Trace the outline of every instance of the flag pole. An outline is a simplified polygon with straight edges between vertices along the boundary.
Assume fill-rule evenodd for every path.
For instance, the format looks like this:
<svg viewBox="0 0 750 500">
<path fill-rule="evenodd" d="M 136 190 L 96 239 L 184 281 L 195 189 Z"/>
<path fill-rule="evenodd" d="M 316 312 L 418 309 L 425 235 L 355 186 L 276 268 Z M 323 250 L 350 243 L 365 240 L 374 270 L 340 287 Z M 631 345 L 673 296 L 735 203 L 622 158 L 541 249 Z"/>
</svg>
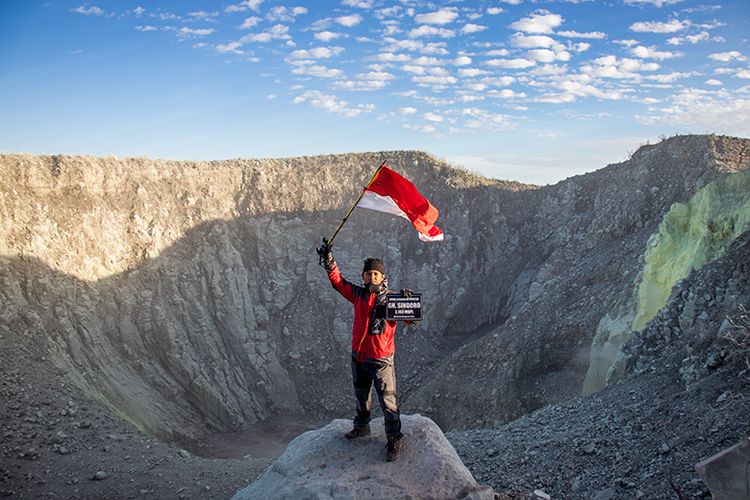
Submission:
<svg viewBox="0 0 750 500">
<path fill-rule="evenodd" d="M 366 191 L 374 181 L 381 170 L 388 163 L 385 159 L 375 172 L 368 183 L 363 189 L 359 196 L 355 202 L 349 210 L 346 215 L 342 220 L 330 239 L 323 238 L 323 241 L 326 245 L 331 246 L 336 236 L 339 232 L 357 205 L 364 195 Z"/>
</svg>

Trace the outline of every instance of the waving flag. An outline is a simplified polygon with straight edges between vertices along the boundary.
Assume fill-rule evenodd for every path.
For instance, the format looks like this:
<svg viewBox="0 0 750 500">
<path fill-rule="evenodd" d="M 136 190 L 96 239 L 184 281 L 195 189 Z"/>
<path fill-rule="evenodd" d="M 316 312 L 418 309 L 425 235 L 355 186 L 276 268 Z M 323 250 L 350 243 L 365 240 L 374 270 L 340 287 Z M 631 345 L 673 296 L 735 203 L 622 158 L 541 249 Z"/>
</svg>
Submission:
<svg viewBox="0 0 750 500">
<path fill-rule="evenodd" d="M 426 242 L 433 241 L 442 241 L 444 237 L 443 232 L 434 224 L 438 217 L 438 210 L 423 196 L 419 192 L 414 185 L 397 173 L 383 165 L 365 190 L 357 206 L 391 214 L 406 218 L 418 232 L 421 240 Z"/>
</svg>

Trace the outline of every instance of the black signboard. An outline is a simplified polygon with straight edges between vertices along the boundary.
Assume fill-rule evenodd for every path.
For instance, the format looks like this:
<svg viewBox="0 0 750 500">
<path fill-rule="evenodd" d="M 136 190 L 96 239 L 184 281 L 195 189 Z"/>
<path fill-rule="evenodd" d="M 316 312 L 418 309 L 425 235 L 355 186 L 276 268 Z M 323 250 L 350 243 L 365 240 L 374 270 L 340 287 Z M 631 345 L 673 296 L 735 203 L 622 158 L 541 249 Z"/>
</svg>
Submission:
<svg viewBox="0 0 750 500">
<path fill-rule="evenodd" d="M 413 320 L 417 321 L 422 319 L 421 294 L 417 293 L 413 293 L 408 298 L 399 293 L 387 295 L 386 312 L 386 320 Z"/>
</svg>

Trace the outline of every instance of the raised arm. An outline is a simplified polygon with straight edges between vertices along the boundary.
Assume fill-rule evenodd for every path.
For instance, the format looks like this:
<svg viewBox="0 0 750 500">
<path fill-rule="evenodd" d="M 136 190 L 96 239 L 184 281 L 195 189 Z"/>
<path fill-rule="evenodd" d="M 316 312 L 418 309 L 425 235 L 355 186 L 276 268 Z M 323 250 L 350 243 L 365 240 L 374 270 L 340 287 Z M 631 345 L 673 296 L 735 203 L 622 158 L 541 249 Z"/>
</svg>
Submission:
<svg viewBox="0 0 750 500">
<path fill-rule="evenodd" d="M 320 258 L 320 262 L 327 272 L 329 280 L 334 288 L 345 298 L 353 304 L 355 299 L 354 287 L 351 283 L 344 279 L 334 258 L 331 247 L 325 239 L 324 243 L 317 251 Z"/>
</svg>

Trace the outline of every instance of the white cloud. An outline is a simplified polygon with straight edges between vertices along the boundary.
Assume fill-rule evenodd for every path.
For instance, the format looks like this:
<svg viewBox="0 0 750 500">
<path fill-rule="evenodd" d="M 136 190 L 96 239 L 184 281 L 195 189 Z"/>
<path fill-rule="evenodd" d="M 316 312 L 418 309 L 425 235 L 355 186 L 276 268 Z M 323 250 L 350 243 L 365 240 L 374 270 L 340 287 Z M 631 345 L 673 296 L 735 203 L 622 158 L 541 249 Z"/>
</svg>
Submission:
<svg viewBox="0 0 750 500">
<path fill-rule="evenodd" d="M 298 75 L 304 75 L 322 78 L 340 78 L 344 76 L 343 71 L 334 68 L 330 68 L 319 65 L 302 65 L 292 69 L 291 73 Z"/>
<path fill-rule="evenodd" d="M 470 57 L 466 56 L 460 56 L 453 59 L 452 64 L 453 64 L 457 66 L 463 66 L 468 65 L 472 63 L 472 59 Z"/>
<path fill-rule="evenodd" d="M 608 34 L 601 32 L 583 32 L 583 33 L 575 31 L 560 31 L 556 33 L 559 36 L 570 38 L 595 39 L 606 39 Z"/>
<path fill-rule="evenodd" d="M 535 65 L 536 63 L 534 61 L 522 58 L 517 58 L 513 59 L 492 59 L 485 62 L 488 66 L 501 68 L 508 69 L 524 69 Z"/>
<path fill-rule="evenodd" d="M 327 31 L 323 31 L 321 32 L 315 33 L 314 38 L 321 41 L 326 42 L 336 39 L 340 38 L 343 34 Z"/>
<path fill-rule="evenodd" d="M 98 7 L 94 6 L 89 7 L 85 4 L 70 10 L 73 12 L 85 15 L 93 15 L 98 16 L 104 14 L 104 10 Z"/>
<path fill-rule="evenodd" d="M 750 70 L 739 70 L 735 75 L 735 77 L 743 79 L 750 79 Z"/>
<path fill-rule="evenodd" d="M 622 100 L 625 96 L 622 91 L 616 89 L 612 90 L 604 90 L 599 88 L 592 84 L 569 79 L 563 79 L 555 83 L 554 87 L 561 91 L 557 93 L 549 93 L 535 99 L 534 101 L 550 103 L 566 103 L 575 102 L 578 98 L 593 97 L 605 100 Z"/>
<path fill-rule="evenodd" d="M 466 68 L 458 70 L 459 75 L 465 77 L 475 77 L 485 75 L 489 73 L 487 71 L 475 68 Z"/>
<path fill-rule="evenodd" d="M 582 74 L 592 78 L 632 79 L 637 81 L 642 77 L 638 72 L 651 71 L 656 71 L 661 67 L 656 63 L 647 63 L 639 59 L 631 59 L 627 58 L 619 59 L 615 56 L 604 56 L 594 60 L 592 64 L 581 66 L 580 70 Z"/>
<path fill-rule="evenodd" d="M 221 44 L 216 46 L 216 51 L 222 54 L 229 53 L 233 53 L 237 55 L 243 55 L 244 51 L 240 50 L 243 44 L 237 41 L 236 41 L 225 44 Z"/>
<path fill-rule="evenodd" d="M 480 108 L 465 108 L 461 110 L 461 115 L 466 118 L 464 124 L 467 128 L 487 130 L 505 130 L 511 128 L 513 125 L 511 117 L 502 114 L 494 113 L 488 111 Z"/>
<path fill-rule="evenodd" d="M 266 98 L 268 100 L 272 100 L 277 98 L 278 97 L 277 94 L 271 93 L 272 94 L 268 94 Z"/>
<path fill-rule="evenodd" d="M 255 26 L 260 22 L 260 18 L 253 16 L 245 19 L 238 29 L 242 30 L 249 29 Z"/>
<path fill-rule="evenodd" d="M 438 28 L 431 26 L 427 25 L 423 25 L 418 28 L 412 29 L 408 34 L 408 38 L 415 38 L 425 36 L 438 36 L 444 38 L 450 38 L 456 35 L 452 30 L 450 30 L 443 28 Z"/>
<path fill-rule="evenodd" d="M 682 30 L 686 28 L 690 25 L 690 21 L 681 21 L 674 19 L 668 22 L 637 22 L 630 25 L 630 30 L 635 32 L 652 33 L 674 33 Z"/>
<path fill-rule="evenodd" d="M 238 42 L 243 45 L 249 42 L 265 43 L 275 39 L 288 39 L 292 38 L 288 34 L 289 29 L 288 26 L 277 24 L 268 29 L 263 32 L 250 34 L 243 36 Z"/>
<path fill-rule="evenodd" d="M 294 22 L 296 16 L 304 14 L 308 12 L 307 8 L 299 6 L 299 7 L 288 8 L 284 6 L 276 6 L 267 14 L 266 19 L 272 22 Z"/>
<path fill-rule="evenodd" d="M 452 76 L 440 76 L 431 75 L 427 76 L 418 76 L 412 77 L 412 81 L 420 85 L 431 85 L 440 86 L 451 85 L 457 83 L 457 79 Z"/>
<path fill-rule="evenodd" d="M 529 74 L 536 76 L 545 76 L 562 75 L 567 73 L 568 69 L 566 65 L 560 65 L 546 64 L 530 71 Z"/>
<path fill-rule="evenodd" d="M 192 12 L 189 12 L 187 15 L 195 20 L 199 19 L 204 20 L 209 20 L 213 17 L 219 16 L 219 12 L 196 11 Z"/>
<path fill-rule="evenodd" d="M 724 62 L 729 62 L 733 60 L 742 61 L 746 61 L 747 58 L 737 51 L 728 51 L 730 52 L 714 53 L 709 55 L 709 58 L 717 61 Z"/>
<path fill-rule="evenodd" d="M 199 37 L 203 37 L 211 34 L 216 30 L 208 28 L 194 29 L 183 27 L 179 29 L 179 34 L 186 37 L 194 36 Z"/>
<path fill-rule="evenodd" d="M 224 11 L 229 13 L 242 12 L 249 10 L 253 11 L 258 12 L 260 4 L 262 4 L 264 0 L 244 0 L 238 4 L 234 4 L 227 7 Z"/>
<path fill-rule="evenodd" d="M 486 93 L 491 97 L 499 98 L 504 99 L 521 98 L 525 98 L 527 94 L 520 92 L 522 93 L 516 92 L 510 89 L 494 90 L 494 89 Z"/>
<path fill-rule="evenodd" d="M 353 15 L 342 16 L 335 18 L 335 22 L 345 27 L 352 27 L 358 25 L 362 21 L 362 17 L 358 14 L 351 14 Z"/>
<path fill-rule="evenodd" d="M 141 17 L 146 11 L 147 10 L 139 6 L 138 6 L 132 10 L 133 14 L 137 17 Z"/>
<path fill-rule="evenodd" d="M 655 6 L 659 8 L 663 7 L 665 5 L 672 5 L 678 3 L 684 0 L 624 0 L 624 3 L 630 5 L 637 5 L 646 4 Z"/>
<path fill-rule="evenodd" d="M 426 43 L 420 40 L 408 39 L 410 40 L 399 40 L 388 36 L 385 40 L 386 44 L 383 49 L 386 51 L 396 51 L 400 49 L 403 49 L 411 51 L 417 51 L 426 54 L 431 54 L 446 55 L 450 53 L 446 48 L 448 43 L 444 42 L 430 42 Z"/>
<path fill-rule="evenodd" d="M 504 57 L 510 54 L 510 52 L 506 49 L 494 49 L 496 50 L 491 50 L 484 53 L 483 55 L 490 57 Z"/>
<path fill-rule="evenodd" d="M 710 79 L 706 81 L 705 80 L 705 84 L 713 86 L 720 86 L 724 84 L 720 81 L 715 79 Z"/>
<path fill-rule="evenodd" d="M 344 47 L 333 46 L 335 47 L 318 47 L 307 50 L 307 49 L 296 50 L 290 53 L 286 58 L 294 60 L 305 59 L 321 59 L 330 58 L 338 55 L 344 51 Z"/>
<path fill-rule="evenodd" d="M 522 33 L 516 33 L 511 38 L 511 46 L 519 48 L 549 48 L 559 43 L 549 36 L 541 35 L 526 35 Z"/>
<path fill-rule="evenodd" d="M 693 76 L 693 73 L 679 72 L 671 72 L 673 73 L 655 75 L 651 75 L 644 77 L 648 80 L 652 81 L 656 81 L 660 83 L 671 83 L 679 79 Z"/>
<path fill-rule="evenodd" d="M 135 29 L 142 32 L 154 31 L 158 31 L 159 28 L 156 27 L 151 25 L 137 25 L 139 26 L 135 26 Z"/>
<path fill-rule="evenodd" d="M 636 116 L 637 121 L 649 125 L 668 125 L 679 126 L 688 131 L 700 133 L 713 132 L 744 136 L 750 134 L 750 99 L 738 98 L 731 93 L 720 90 L 706 90 L 688 88 L 671 97 L 668 104 L 663 107 L 654 110 L 648 115 Z"/>
<path fill-rule="evenodd" d="M 375 106 L 371 104 L 364 104 L 353 106 L 346 101 L 338 99 L 336 96 L 324 94 L 321 91 L 307 91 L 293 100 L 293 104 L 298 104 L 308 102 L 313 106 L 338 115 L 348 118 L 352 118 L 358 116 L 363 113 L 367 113 L 374 110 Z"/>
<path fill-rule="evenodd" d="M 415 65 L 403 65 L 401 69 L 407 72 L 414 74 L 421 75 L 425 73 L 427 69 L 423 66 Z"/>
<path fill-rule="evenodd" d="M 410 56 L 403 54 L 396 54 L 392 52 L 379 52 L 373 59 L 383 62 L 407 62 L 411 60 Z"/>
<path fill-rule="evenodd" d="M 545 34 L 552 33 L 554 29 L 562 23 L 563 19 L 560 15 L 553 14 L 545 10 L 538 10 L 528 17 L 512 23 L 509 27 L 518 31 L 529 33 L 540 33 Z"/>
<path fill-rule="evenodd" d="M 342 5 L 352 7 L 366 9 L 371 9 L 373 6 L 373 0 L 342 0 Z"/>
<path fill-rule="evenodd" d="M 443 8 L 438 11 L 425 14 L 419 14 L 414 17 L 414 22 L 421 24 L 440 24 L 438 25 L 448 24 L 454 21 L 458 16 L 458 11 L 454 8 Z"/>
<path fill-rule="evenodd" d="M 487 14 L 492 15 L 496 15 L 501 13 L 504 12 L 504 9 L 500 7 L 491 7 L 486 9 Z"/>
<path fill-rule="evenodd" d="M 576 43 L 573 47 L 574 50 L 579 53 L 589 50 L 591 46 L 591 44 L 584 42 L 579 42 L 581 43 Z"/>
<path fill-rule="evenodd" d="M 672 45 L 680 45 L 686 42 L 692 44 L 696 44 L 700 42 L 709 40 L 710 36 L 708 32 L 704 31 L 694 35 L 687 35 L 683 37 L 672 37 L 667 40 L 667 44 Z"/>
<path fill-rule="evenodd" d="M 501 76 L 499 77 L 492 77 L 484 78 L 480 81 L 483 83 L 492 86 L 509 86 L 517 80 L 513 77 L 509 76 Z"/>
<path fill-rule="evenodd" d="M 535 49 L 527 51 L 528 58 L 541 62 L 548 63 L 558 60 L 563 61 L 568 61 L 570 58 L 570 54 L 565 51 L 556 52 L 552 50 L 546 49 Z"/>
<path fill-rule="evenodd" d="M 440 123 L 444 121 L 443 117 L 437 114 L 431 112 L 427 112 L 422 115 L 422 118 L 428 121 L 437 122 L 435 123 Z"/>
<path fill-rule="evenodd" d="M 469 23 L 467 23 L 462 27 L 460 31 L 465 34 L 477 33 L 485 30 L 489 28 L 486 26 Z"/>
<path fill-rule="evenodd" d="M 418 111 L 416 108 L 412 107 L 403 107 L 398 110 L 400 114 L 407 115 L 414 114 Z"/>
<path fill-rule="evenodd" d="M 647 47 L 640 45 L 631 49 L 631 53 L 635 56 L 641 58 L 649 58 L 661 60 L 673 58 L 682 56 L 682 54 L 678 52 L 660 51 L 657 50 L 653 47 Z"/>
<path fill-rule="evenodd" d="M 626 40 L 615 40 L 614 43 L 619 45 L 623 45 L 627 47 L 631 47 L 635 45 L 638 45 L 640 43 L 636 40 L 628 39 Z"/>
</svg>

